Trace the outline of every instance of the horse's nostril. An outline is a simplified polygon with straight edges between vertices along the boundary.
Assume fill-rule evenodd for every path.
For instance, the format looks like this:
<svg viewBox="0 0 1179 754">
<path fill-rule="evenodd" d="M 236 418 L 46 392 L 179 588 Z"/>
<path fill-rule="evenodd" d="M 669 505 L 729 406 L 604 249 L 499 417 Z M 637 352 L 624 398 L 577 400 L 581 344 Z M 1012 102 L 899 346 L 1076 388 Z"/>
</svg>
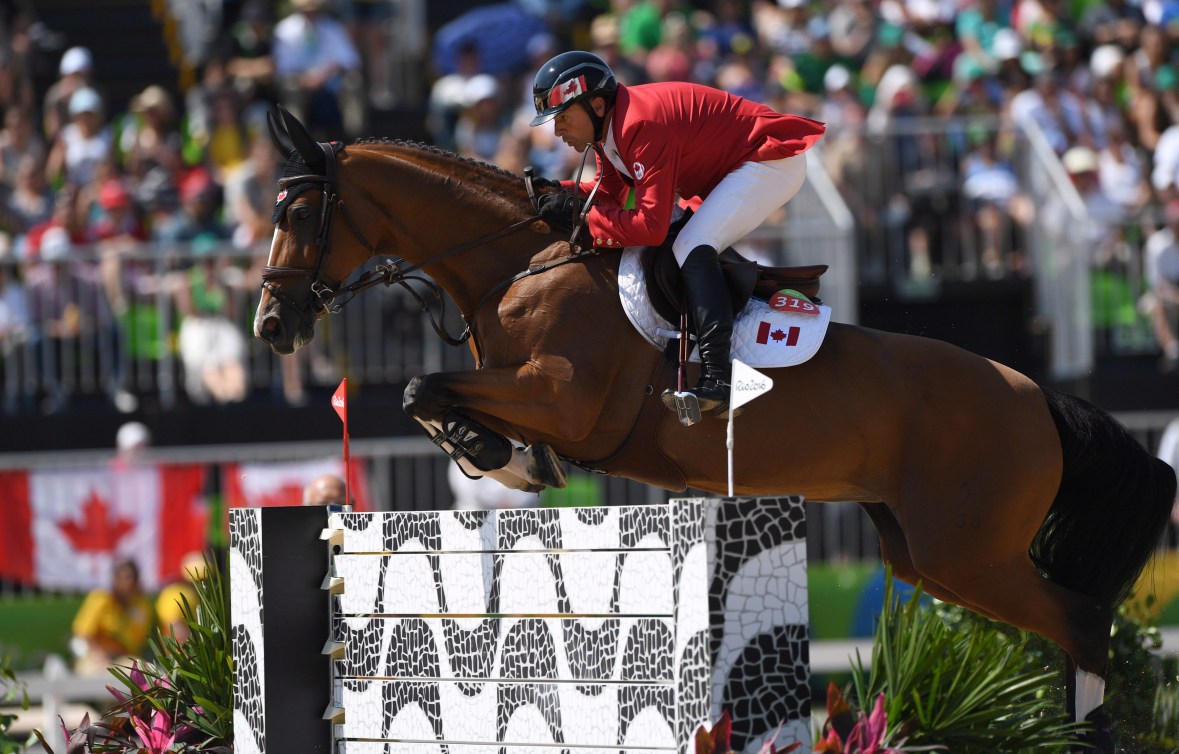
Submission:
<svg viewBox="0 0 1179 754">
<path fill-rule="evenodd" d="M 278 316 L 266 316 L 263 320 L 259 329 L 259 333 L 262 339 L 269 343 L 276 342 L 281 337 L 283 330 L 282 322 Z"/>
</svg>

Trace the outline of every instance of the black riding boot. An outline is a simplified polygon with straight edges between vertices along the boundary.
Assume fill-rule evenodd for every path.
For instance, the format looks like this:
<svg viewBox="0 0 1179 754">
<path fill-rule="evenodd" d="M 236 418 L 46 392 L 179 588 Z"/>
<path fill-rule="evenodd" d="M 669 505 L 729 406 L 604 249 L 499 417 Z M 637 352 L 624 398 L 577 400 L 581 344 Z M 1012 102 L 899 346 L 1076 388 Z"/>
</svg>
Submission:
<svg viewBox="0 0 1179 754">
<path fill-rule="evenodd" d="M 717 251 L 709 246 L 699 246 L 690 253 L 681 268 L 688 309 L 696 331 L 702 369 L 697 385 L 689 391 L 696 396 L 701 411 L 721 412 L 728 405 L 732 370 L 730 359 L 732 327 L 734 315 L 728 286 L 721 270 Z"/>
</svg>

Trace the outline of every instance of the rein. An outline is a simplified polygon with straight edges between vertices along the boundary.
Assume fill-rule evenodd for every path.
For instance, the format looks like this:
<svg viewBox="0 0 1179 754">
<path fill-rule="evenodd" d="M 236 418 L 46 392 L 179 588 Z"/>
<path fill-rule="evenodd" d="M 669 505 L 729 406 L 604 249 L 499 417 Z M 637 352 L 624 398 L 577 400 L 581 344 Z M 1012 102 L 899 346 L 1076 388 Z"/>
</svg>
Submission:
<svg viewBox="0 0 1179 754">
<path fill-rule="evenodd" d="M 362 273 L 354 282 L 335 288 L 322 278 L 322 267 L 330 251 L 331 225 L 336 205 L 354 235 L 369 252 L 369 260 L 378 253 L 377 247 L 369 242 L 351 217 L 337 191 L 338 184 L 336 155 L 344 150 L 343 144 L 319 142 L 325 157 L 325 175 L 307 174 L 282 177 L 278 182 L 282 188 L 303 183 L 318 183 L 324 193 L 317 227 L 315 244 L 319 252 L 314 269 L 268 265 L 263 268 L 261 287 L 298 314 L 305 324 L 313 327 L 316 316 L 310 316 L 272 281 L 284 278 L 311 277 L 312 312 L 339 313 L 344 305 L 362 291 L 379 284 L 402 286 L 418 303 L 437 335 L 450 346 L 461 346 L 474 336 L 473 322 L 475 315 L 494 294 L 523 279 L 596 254 L 594 247 L 584 250 L 571 239 L 571 253 L 548 263 L 533 266 L 496 284 L 483 295 L 469 315 L 459 312 L 465 328 L 458 336 L 451 336 L 439 319 L 445 315 L 445 300 L 440 286 L 434 281 L 413 273 L 454 256 L 507 236 L 542 218 L 537 214 L 513 223 L 497 231 L 430 257 L 418 263 L 406 266 L 403 258 L 391 258 Z M 422 295 L 409 282 L 417 281 L 429 289 L 441 311 L 438 319 Z M 344 292 L 351 295 L 338 304 L 336 299 Z M 526 179 L 531 199 L 532 191 L 531 181 Z"/>
<path fill-rule="evenodd" d="M 534 222 L 539 216 L 531 216 L 488 235 L 446 251 L 404 268 L 400 266 L 406 261 L 398 258 L 387 259 L 385 263 L 376 265 L 374 269 L 363 272 L 357 280 L 339 290 L 355 294 L 379 284 L 387 286 L 397 284 L 403 287 L 418 303 L 422 311 L 426 313 L 435 332 L 448 345 L 461 346 L 473 336 L 473 322 L 475 315 L 494 294 L 520 280 L 596 253 L 582 251 L 577 247 L 568 255 L 552 262 L 531 267 L 495 285 L 482 296 L 469 315 L 460 313 L 464 326 L 463 331 L 456 337 L 449 334 L 433 313 L 422 295 L 410 285 L 410 281 L 418 282 L 428 288 L 444 313 L 445 303 L 441 287 L 434 281 L 412 273 L 453 256 L 506 236 Z M 341 307 L 337 306 L 332 312 L 337 313 Z"/>
</svg>

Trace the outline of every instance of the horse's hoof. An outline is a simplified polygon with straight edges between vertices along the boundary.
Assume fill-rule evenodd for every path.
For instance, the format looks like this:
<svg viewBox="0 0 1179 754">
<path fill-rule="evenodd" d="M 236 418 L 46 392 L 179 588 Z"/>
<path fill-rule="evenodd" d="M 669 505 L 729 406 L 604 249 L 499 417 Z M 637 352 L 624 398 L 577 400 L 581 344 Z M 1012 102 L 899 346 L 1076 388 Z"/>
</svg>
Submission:
<svg viewBox="0 0 1179 754">
<path fill-rule="evenodd" d="M 528 467 L 529 480 L 535 482 L 540 485 L 555 488 L 564 488 L 567 484 L 567 478 L 560 459 L 552 448 L 546 444 L 533 444 L 531 448 L 530 459 Z"/>
<path fill-rule="evenodd" d="M 1115 754 L 1115 744 L 1112 734 L 1112 722 L 1106 710 L 1104 705 L 1100 705 L 1086 716 L 1085 720 L 1091 727 L 1080 740 L 1089 748 L 1078 748 L 1072 750 L 1078 754 Z"/>
<path fill-rule="evenodd" d="M 414 376 L 407 384 L 403 394 L 403 411 L 411 417 L 427 421 L 441 420 L 448 411 L 449 404 L 439 388 L 440 376 L 436 374 Z"/>
</svg>

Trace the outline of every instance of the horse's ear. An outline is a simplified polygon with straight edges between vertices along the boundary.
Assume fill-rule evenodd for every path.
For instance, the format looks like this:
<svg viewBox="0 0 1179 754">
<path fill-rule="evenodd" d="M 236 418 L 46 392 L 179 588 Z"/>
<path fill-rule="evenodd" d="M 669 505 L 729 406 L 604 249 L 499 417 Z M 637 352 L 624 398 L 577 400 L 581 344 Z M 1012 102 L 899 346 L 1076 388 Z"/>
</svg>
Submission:
<svg viewBox="0 0 1179 754">
<path fill-rule="evenodd" d="M 285 126 L 279 121 L 274 108 L 269 108 L 266 113 L 268 130 L 271 138 L 274 144 L 284 159 L 288 158 L 295 149 L 288 134 Z"/>
<path fill-rule="evenodd" d="M 325 155 L 314 138 L 302 123 L 293 115 L 279 106 L 279 111 L 282 117 L 294 148 L 301 156 L 308 166 L 323 173 L 325 166 Z"/>
</svg>

